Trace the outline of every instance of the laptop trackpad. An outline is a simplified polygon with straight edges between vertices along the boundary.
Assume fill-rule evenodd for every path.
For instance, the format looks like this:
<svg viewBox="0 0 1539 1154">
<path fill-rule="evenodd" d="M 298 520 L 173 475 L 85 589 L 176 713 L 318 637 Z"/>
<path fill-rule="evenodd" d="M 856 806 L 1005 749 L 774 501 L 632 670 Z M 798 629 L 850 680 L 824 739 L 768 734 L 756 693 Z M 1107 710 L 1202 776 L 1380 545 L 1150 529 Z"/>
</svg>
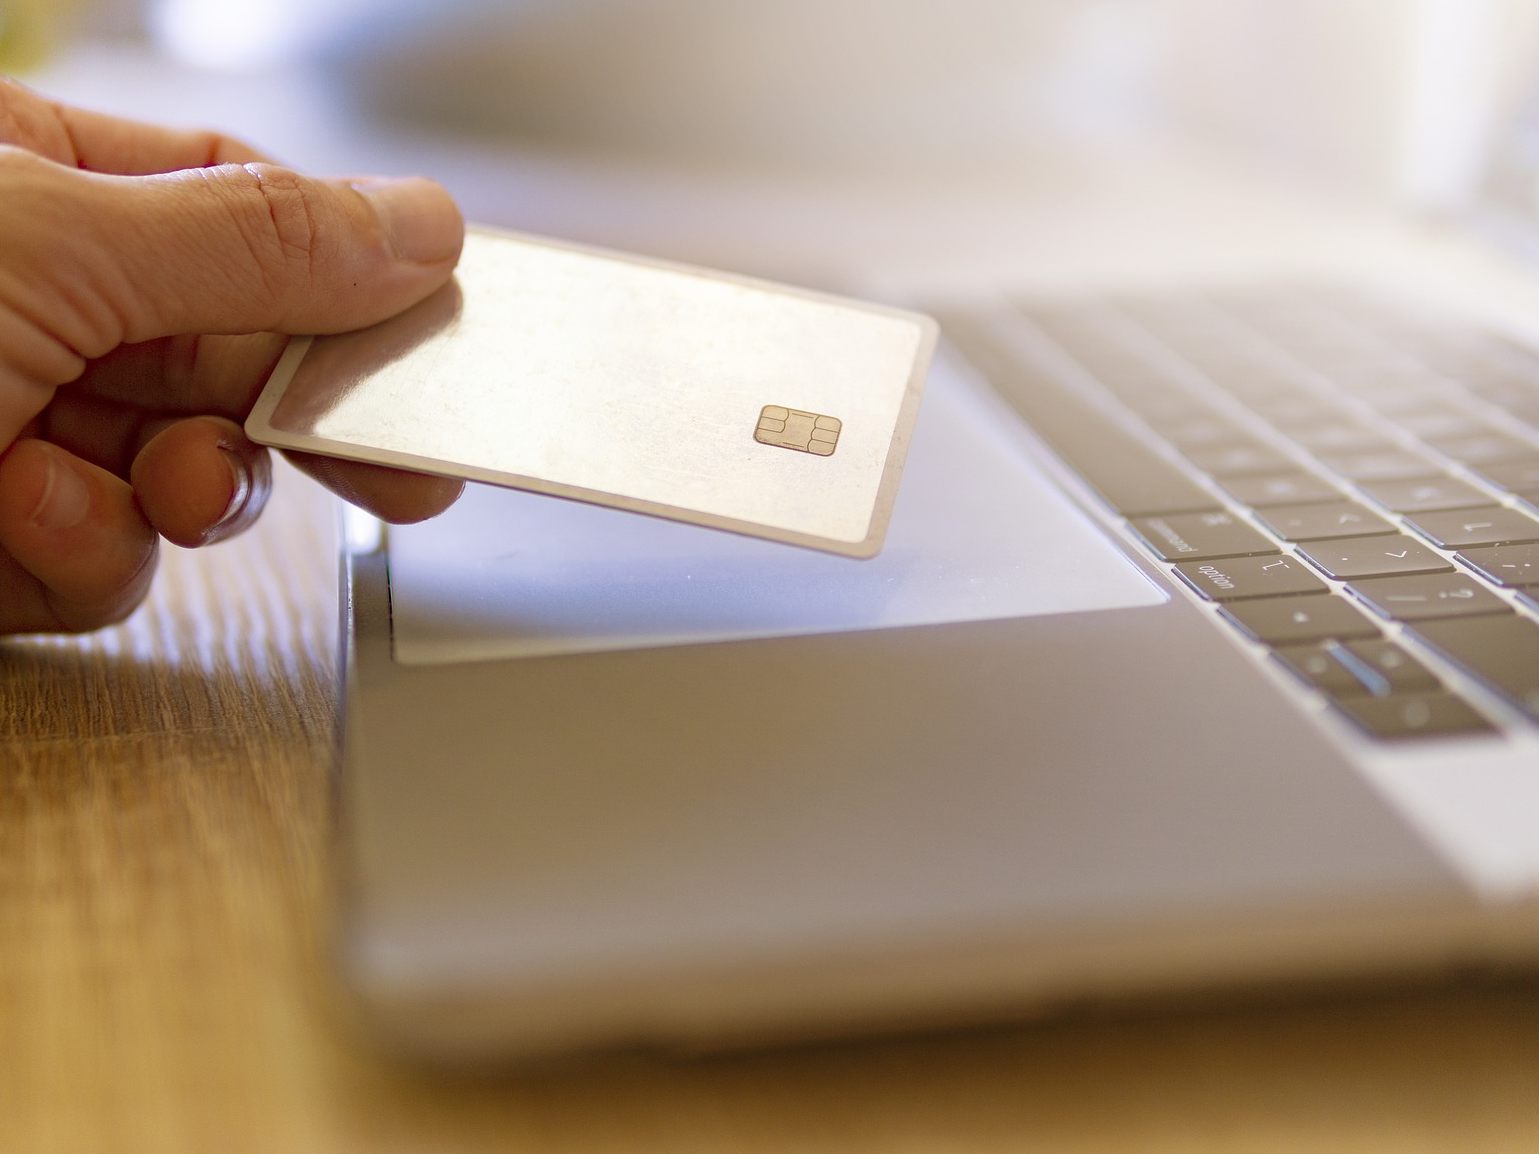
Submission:
<svg viewBox="0 0 1539 1154">
<path fill-rule="evenodd" d="M 473 484 L 450 512 L 420 525 L 391 528 L 389 561 L 394 655 L 403 664 L 434 664 L 1008 618 L 1157 604 L 1167 598 L 1043 475 L 1001 417 L 996 400 L 977 394 L 940 365 L 931 376 L 885 548 L 875 559 L 858 561 L 559 499 Z"/>
</svg>

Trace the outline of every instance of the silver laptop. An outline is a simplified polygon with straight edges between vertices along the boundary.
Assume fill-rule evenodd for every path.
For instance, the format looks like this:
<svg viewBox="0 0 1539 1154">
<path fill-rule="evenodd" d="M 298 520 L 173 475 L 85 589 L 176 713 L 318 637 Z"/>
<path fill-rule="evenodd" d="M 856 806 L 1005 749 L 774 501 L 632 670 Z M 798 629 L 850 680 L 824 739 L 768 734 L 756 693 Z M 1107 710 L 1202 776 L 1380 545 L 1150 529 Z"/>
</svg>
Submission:
<svg viewBox="0 0 1539 1154">
<path fill-rule="evenodd" d="M 1532 963 L 1539 958 L 1539 369 L 1539 284 L 1474 240 L 1361 229 L 1324 207 L 1245 222 L 1256 252 L 1230 245 L 1212 260 L 1213 222 L 1198 204 L 1162 221 L 1144 201 L 1074 248 L 1051 209 L 1022 211 L 1021 229 L 1040 237 L 1045 266 L 984 290 L 926 295 L 922 277 L 908 277 L 902 302 L 934 308 L 944 332 L 883 554 L 862 562 L 518 492 L 476 487 L 443 518 L 402 529 L 351 518 L 343 563 L 347 671 L 340 846 L 339 961 L 374 1027 L 414 1052 L 458 1060 L 637 1046 L 694 1048 L 1007 1018 L 1091 997 Z"/>
</svg>

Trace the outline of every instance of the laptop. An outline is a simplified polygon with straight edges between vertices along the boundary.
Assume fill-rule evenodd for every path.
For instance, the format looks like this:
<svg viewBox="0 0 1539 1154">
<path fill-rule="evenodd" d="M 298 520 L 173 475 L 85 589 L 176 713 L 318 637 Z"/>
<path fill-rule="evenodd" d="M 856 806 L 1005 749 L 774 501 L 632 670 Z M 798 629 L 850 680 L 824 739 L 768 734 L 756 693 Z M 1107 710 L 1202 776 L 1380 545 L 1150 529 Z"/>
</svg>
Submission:
<svg viewBox="0 0 1539 1154">
<path fill-rule="evenodd" d="M 872 262 L 845 272 L 892 300 L 932 310 L 943 332 L 883 554 L 863 562 L 535 495 L 477 486 L 440 519 L 391 529 L 349 513 L 342 557 L 345 667 L 337 950 L 341 972 L 371 1028 L 413 1054 L 459 1062 L 638 1047 L 695 1049 L 1009 1019 L 1091 999 L 1534 964 L 1539 951 L 1539 397 L 1539 285 L 1486 238 L 1364 219 L 1330 202 L 1184 168 L 1088 214 L 1080 198 L 1021 205 L 1010 244 L 1039 258 L 966 285 Z"/>
</svg>

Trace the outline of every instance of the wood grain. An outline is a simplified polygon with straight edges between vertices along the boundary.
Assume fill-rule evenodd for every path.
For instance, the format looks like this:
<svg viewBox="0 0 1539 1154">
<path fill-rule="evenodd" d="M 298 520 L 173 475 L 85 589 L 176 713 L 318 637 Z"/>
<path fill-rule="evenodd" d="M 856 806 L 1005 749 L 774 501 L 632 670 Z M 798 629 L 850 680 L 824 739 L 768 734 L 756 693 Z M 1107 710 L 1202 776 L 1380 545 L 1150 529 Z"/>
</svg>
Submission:
<svg viewBox="0 0 1539 1154">
<path fill-rule="evenodd" d="M 151 602 L 125 626 L 80 640 L 29 639 L 0 645 L 0 1152 L 177 1152 L 612 1151 L 1030 1151 L 1418 1152 L 1539 1151 L 1539 986 L 1520 981 L 1308 998 L 1235 1008 L 1147 1007 L 984 1032 L 702 1059 L 636 1058 L 480 1079 L 452 1079 L 392 1063 L 349 1027 L 325 969 L 326 849 L 334 716 L 335 582 L 330 502 L 308 482 L 287 470 L 264 523 L 242 540 L 195 555 L 171 551 Z"/>
</svg>

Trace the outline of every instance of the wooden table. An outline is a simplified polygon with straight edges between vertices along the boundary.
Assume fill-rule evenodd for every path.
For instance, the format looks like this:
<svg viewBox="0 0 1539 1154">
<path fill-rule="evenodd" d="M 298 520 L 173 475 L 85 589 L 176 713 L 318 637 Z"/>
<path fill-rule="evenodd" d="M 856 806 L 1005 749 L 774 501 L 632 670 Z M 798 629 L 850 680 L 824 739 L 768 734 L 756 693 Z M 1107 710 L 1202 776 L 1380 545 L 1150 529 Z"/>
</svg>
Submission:
<svg viewBox="0 0 1539 1154">
<path fill-rule="evenodd" d="M 335 571 L 330 501 L 287 470 L 263 525 L 240 541 L 195 554 L 168 551 L 153 600 L 124 627 L 84 639 L 11 642 L 0 653 L 0 1151 L 133 1154 L 445 1151 L 1029 1151 L 1418 1152 L 1539 1151 L 1539 985 L 1514 980 L 1428 990 L 1383 990 L 1226 1007 L 1143 1007 L 984 1032 L 703 1059 L 629 1059 L 479 1080 L 451 1079 L 391 1063 L 350 1030 L 324 967 L 328 803 L 334 721 Z"/>
</svg>

